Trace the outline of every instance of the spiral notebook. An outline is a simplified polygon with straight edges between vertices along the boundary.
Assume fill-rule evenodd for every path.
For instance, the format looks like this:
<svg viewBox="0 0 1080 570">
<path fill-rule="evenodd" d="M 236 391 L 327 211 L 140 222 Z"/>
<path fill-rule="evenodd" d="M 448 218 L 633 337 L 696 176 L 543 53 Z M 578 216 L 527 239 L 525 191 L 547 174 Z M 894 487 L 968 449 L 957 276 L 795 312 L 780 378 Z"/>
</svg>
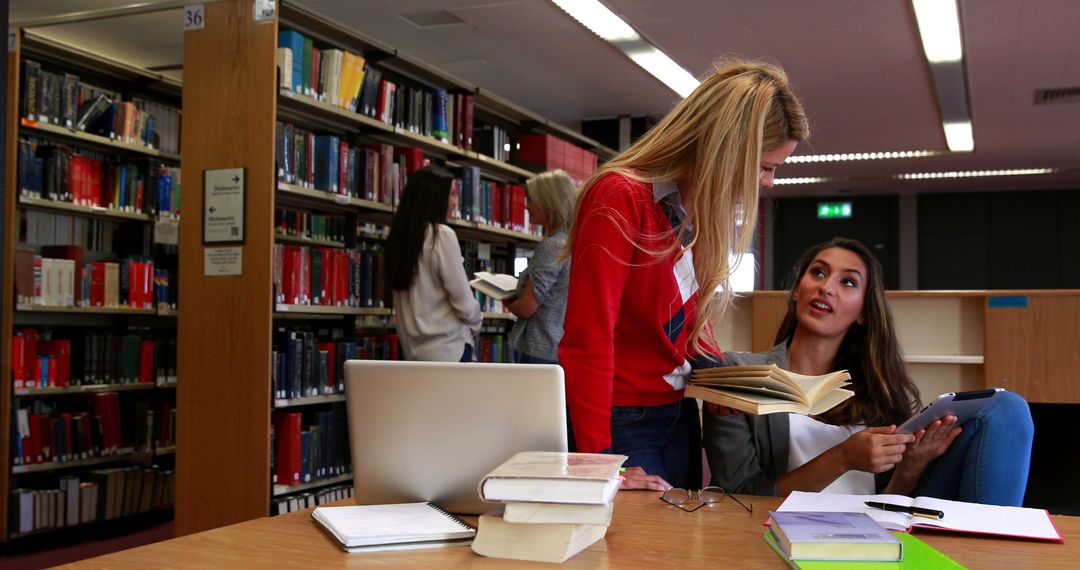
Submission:
<svg viewBox="0 0 1080 570">
<path fill-rule="evenodd" d="M 416 503 L 331 507 L 317 507 L 312 514 L 313 519 L 347 552 L 365 552 L 387 550 L 401 550 L 464 545 L 470 544 L 476 533 L 476 529 L 432 503 L 420 502 Z"/>
</svg>

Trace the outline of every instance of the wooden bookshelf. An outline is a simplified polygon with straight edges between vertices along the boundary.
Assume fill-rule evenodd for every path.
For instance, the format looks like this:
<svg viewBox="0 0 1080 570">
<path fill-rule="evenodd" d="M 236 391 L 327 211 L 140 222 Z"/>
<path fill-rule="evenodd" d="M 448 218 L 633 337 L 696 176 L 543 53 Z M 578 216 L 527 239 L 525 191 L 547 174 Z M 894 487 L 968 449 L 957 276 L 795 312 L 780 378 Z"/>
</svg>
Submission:
<svg viewBox="0 0 1080 570">
<path fill-rule="evenodd" d="M 86 206 L 55 200 L 25 196 L 20 196 L 18 200 L 19 205 L 24 207 L 56 211 L 90 217 L 96 217 L 129 221 L 150 222 L 153 218 L 148 214 L 133 212 L 129 212 L 108 208 L 93 206 Z"/>
<path fill-rule="evenodd" d="M 145 383 L 123 383 L 118 384 L 83 385 L 60 387 L 30 388 L 18 389 L 14 391 L 14 396 L 19 397 L 45 396 L 52 395 L 77 395 L 119 391 L 127 391 L 150 390 L 161 387 L 159 384 Z"/>
<path fill-rule="evenodd" d="M 272 302 L 273 242 L 319 246 L 341 246 L 275 236 L 273 208 L 282 206 L 343 215 L 357 223 L 389 224 L 394 206 L 277 181 L 275 151 L 276 121 L 282 121 L 317 134 L 334 134 L 353 145 L 374 142 L 421 149 L 434 162 L 478 166 L 483 177 L 520 183 L 533 172 L 291 91 L 278 89 L 275 61 L 278 31 L 291 28 L 311 38 L 320 49 L 340 48 L 364 55 L 368 62 L 427 86 L 474 94 L 478 89 L 401 54 L 392 48 L 360 36 L 287 1 L 280 4 L 276 22 L 253 23 L 249 4 L 226 2 L 205 5 L 205 29 L 185 32 L 183 154 L 185 171 L 198 172 L 214 168 L 245 167 L 247 241 L 241 245 L 244 265 L 240 276 L 207 277 L 203 274 L 201 221 L 189 215 L 181 231 L 181 247 L 186 253 L 181 260 L 181 307 L 179 356 L 177 486 L 176 532 L 181 536 L 236 522 L 266 516 L 274 496 L 350 481 L 349 475 L 284 488 L 270 485 L 270 430 L 274 410 L 304 411 L 304 406 L 323 404 L 339 408 L 344 397 L 339 394 L 283 400 L 271 398 L 272 333 L 285 320 L 310 321 L 313 329 L 325 325 L 349 327 L 347 317 L 391 317 L 391 309 L 279 304 Z M 517 244 L 534 245 L 541 237 L 476 223 L 450 220 L 463 241 L 496 242 L 509 258 Z M 202 180 L 197 176 L 185 177 L 182 212 L 202 211 Z M 489 316 L 493 326 L 504 326 L 510 317 L 501 313 Z"/>
<path fill-rule="evenodd" d="M 66 461 L 67 462 L 50 462 L 16 466 L 12 467 L 12 473 L 17 474 L 51 471 L 126 461 L 139 461 L 146 462 L 152 454 L 147 451 L 132 451 L 128 450 L 111 455 Z"/>
<path fill-rule="evenodd" d="M 19 126 L 29 133 L 50 135 L 60 137 L 79 142 L 101 147 L 111 151 L 121 151 L 178 162 L 180 161 L 180 156 L 163 152 L 151 147 L 136 143 L 126 142 L 43 122 L 22 118 L 19 121 Z"/>
<path fill-rule="evenodd" d="M 19 137 L 54 145 L 60 144 L 143 163 L 145 158 L 157 159 L 175 166 L 181 157 L 143 145 L 108 138 L 22 117 L 22 62 L 27 58 L 42 64 L 42 72 L 74 74 L 83 83 L 118 91 L 126 101 L 132 97 L 145 97 L 169 105 L 180 103 L 180 85 L 157 75 L 21 30 L 15 30 L 13 49 L 9 50 L 7 74 L 6 188 L 4 208 L 3 271 L 5 276 L 0 307 L 0 368 L 0 410 L 6 418 L 15 417 L 15 407 L 30 405 L 29 398 L 63 402 L 73 396 L 120 392 L 119 399 L 159 399 L 152 392 L 157 384 L 117 384 L 13 389 L 11 344 L 16 327 L 54 329 L 79 327 L 72 340 L 94 328 L 114 330 L 126 326 L 170 329 L 175 321 L 157 321 L 158 316 L 170 316 L 168 311 L 119 307 L 93 307 L 16 304 L 13 290 L 14 252 L 18 239 L 20 209 L 48 214 L 144 224 L 156 221 L 159 217 L 148 213 L 82 205 L 21 194 L 19 175 Z M 149 462 L 152 453 L 127 450 L 109 456 L 14 466 L 11 419 L 0 422 L 0 459 L 7 463 L 0 471 L 0 541 L 58 530 L 45 528 L 28 533 L 11 533 L 11 489 L 18 487 L 50 488 L 53 470 L 83 477 L 87 468 L 108 463 Z M 144 240 L 123 251 L 139 256 L 154 256 L 157 250 L 148 232 Z M 76 235 L 68 244 L 86 246 Z M 48 243 L 28 242 L 25 247 L 37 248 Z M 96 521 L 106 526 L 114 521 Z M 172 398 L 170 392 L 160 398 Z"/>
</svg>

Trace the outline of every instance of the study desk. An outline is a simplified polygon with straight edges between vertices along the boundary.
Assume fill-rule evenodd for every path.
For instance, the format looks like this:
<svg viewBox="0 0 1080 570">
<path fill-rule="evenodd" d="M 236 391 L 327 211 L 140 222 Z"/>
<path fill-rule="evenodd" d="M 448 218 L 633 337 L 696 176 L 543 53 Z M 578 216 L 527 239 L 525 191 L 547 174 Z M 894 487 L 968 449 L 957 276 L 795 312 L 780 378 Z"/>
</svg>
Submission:
<svg viewBox="0 0 1080 570">
<path fill-rule="evenodd" d="M 612 524 L 606 538 L 562 564 L 567 568 L 609 568 L 613 570 L 685 568 L 782 568 L 786 566 L 763 541 L 763 520 L 783 501 L 774 497 L 739 497 L 754 506 L 752 515 L 730 500 L 690 513 L 660 502 L 656 492 L 624 491 L 617 494 Z M 461 567 L 512 568 L 522 567 L 559 568 L 549 564 L 484 558 L 473 553 L 467 546 L 406 551 L 348 554 L 340 550 L 310 518 L 310 509 L 272 518 L 262 518 L 82 561 L 68 566 L 74 568 L 282 568 L 289 567 L 320 568 L 372 566 L 412 568 L 456 568 Z M 917 531 L 918 537 L 968 568 L 1080 568 L 1080 517 L 1054 516 L 1054 521 L 1065 538 L 1065 544 L 978 537 Z"/>
</svg>

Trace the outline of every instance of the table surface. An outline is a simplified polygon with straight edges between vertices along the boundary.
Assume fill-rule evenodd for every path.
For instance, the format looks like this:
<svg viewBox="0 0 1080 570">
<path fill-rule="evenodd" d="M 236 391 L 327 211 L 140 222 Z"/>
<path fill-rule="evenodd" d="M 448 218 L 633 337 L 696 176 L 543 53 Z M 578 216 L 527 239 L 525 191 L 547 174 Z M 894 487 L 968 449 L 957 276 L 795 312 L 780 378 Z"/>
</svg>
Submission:
<svg viewBox="0 0 1080 570">
<path fill-rule="evenodd" d="M 764 522 L 770 509 L 778 508 L 782 498 L 739 496 L 754 507 L 750 514 L 730 500 L 689 513 L 659 501 L 657 492 L 623 491 L 616 498 L 613 520 L 605 538 L 564 563 L 565 567 L 612 568 L 617 570 L 668 568 L 785 568 L 783 561 L 763 542 Z M 276 517 L 262 518 L 86 560 L 66 566 L 82 568 L 223 567 L 343 567 L 376 566 L 423 568 L 468 567 L 504 568 L 553 566 L 539 563 L 484 558 L 473 553 L 467 546 L 406 551 L 349 554 L 342 551 L 310 518 L 310 509 Z M 969 568 L 1080 568 L 1080 517 L 1052 516 L 1065 540 L 1065 544 L 916 530 L 917 537 Z"/>
</svg>

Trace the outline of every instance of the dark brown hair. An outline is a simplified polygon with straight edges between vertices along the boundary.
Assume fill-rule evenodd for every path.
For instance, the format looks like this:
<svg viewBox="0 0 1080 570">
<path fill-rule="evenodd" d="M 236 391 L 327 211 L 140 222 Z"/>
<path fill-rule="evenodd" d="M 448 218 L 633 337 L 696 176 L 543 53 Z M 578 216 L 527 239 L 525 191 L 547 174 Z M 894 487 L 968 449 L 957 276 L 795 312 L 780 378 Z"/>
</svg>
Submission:
<svg viewBox="0 0 1080 570">
<path fill-rule="evenodd" d="M 868 270 L 863 310 L 866 324 L 853 323 L 844 336 L 833 363 L 834 370 L 846 369 L 850 372 L 855 396 L 817 418 L 822 421 L 837 425 L 864 424 L 868 426 L 885 426 L 902 422 L 912 415 L 920 406 L 918 389 L 907 374 L 899 346 L 891 312 L 885 293 L 881 266 L 868 249 L 858 241 L 837 236 L 829 241 L 817 244 L 805 252 L 796 267 L 788 295 L 788 311 L 777 333 L 776 343 L 789 342 L 795 333 L 798 321 L 792 294 L 818 254 L 830 248 L 840 248 L 853 252 L 861 258 Z"/>
</svg>

